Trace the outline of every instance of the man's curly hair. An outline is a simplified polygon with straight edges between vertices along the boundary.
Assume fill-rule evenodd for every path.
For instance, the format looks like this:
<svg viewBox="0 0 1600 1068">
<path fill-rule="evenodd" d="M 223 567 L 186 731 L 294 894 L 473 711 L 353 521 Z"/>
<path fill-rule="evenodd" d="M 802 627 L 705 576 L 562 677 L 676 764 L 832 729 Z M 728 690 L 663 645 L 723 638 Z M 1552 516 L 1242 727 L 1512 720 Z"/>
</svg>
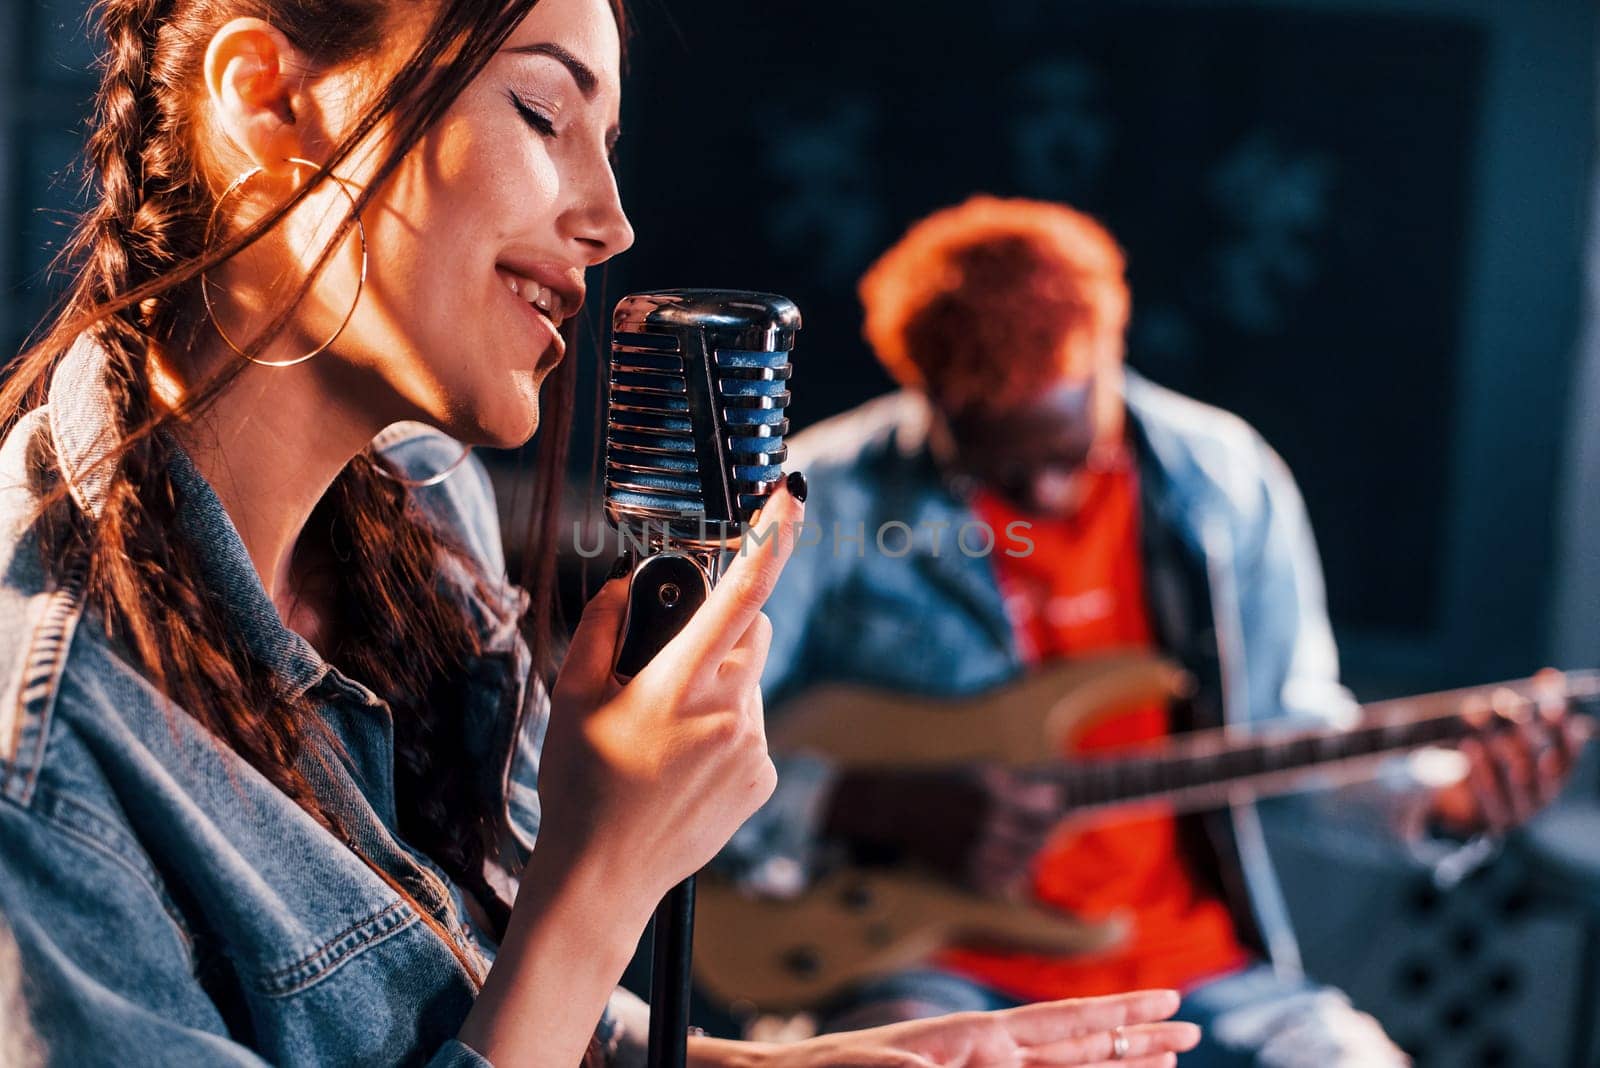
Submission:
<svg viewBox="0 0 1600 1068">
<path fill-rule="evenodd" d="M 1026 399 L 1047 382 L 1088 372 L 1109 343 L 1118 353 L 1131 306 L 1123 253 L 1106 229 L 1089 217 L 1063 205 L 1029 200 L 976 196 L 920 220 L 866 272 L 858 288 L 865 310 L 865 337 L 884 367 L 903 385 L 922 388 L 947 411 L 1003 407 Z"/>
</svg>

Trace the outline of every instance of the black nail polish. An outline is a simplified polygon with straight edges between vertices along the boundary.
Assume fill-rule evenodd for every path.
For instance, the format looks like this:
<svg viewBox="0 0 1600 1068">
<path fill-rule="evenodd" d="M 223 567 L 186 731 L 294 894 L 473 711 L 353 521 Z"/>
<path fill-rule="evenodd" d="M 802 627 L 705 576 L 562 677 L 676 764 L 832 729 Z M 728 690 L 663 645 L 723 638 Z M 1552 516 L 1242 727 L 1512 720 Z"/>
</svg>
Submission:
<svg viewBox="0 0 1600 1068">
<path fill-rule="evenodd" d="M 808 492 L 808 484 L 804 472 L 795 471 L 788 474 L 786 481 L 786 487 L 791 496 L 802 503 L 806 501 Z"/>
<path fill-rule="evenodd" d="M 624 554 L 617 559 L 610 570 L 609 579 L 616 579 L 626 577 L 630 572 L 632 568 L 632 561 L 630 555 Z"/>
</svg>

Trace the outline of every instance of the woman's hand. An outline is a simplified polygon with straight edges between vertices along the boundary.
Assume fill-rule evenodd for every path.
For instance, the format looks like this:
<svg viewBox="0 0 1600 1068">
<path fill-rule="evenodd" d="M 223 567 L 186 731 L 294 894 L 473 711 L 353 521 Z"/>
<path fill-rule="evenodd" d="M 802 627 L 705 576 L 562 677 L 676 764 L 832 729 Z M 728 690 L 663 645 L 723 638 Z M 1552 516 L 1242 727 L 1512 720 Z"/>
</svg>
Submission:
<svg viewBox="0 0 1600 1068">
<path fill-rule="evenodd" d="M 1176 1054 L 1194 1048 L 1201 1034 L 1195 1024 L 1165 1021 L 1178 1009 L 1179 997 L 1174 991 L 1154 990 L 1103 997 L 1042 1003 L 994 1012 L 970 1012 L 821 1037 L 791 1045 L 760 1045 L 704 1040 L 690 1043 L 691 1060 L 698 1065 L 750 1064 L 766 1068 L 1021 1068 L 1025 1066 L 1121 1066 L 1125 1068 L 1169 1068 L 1176 1063 Z"/>
<path fill-rule="evenodd" d="M 540 765 L 541 826 L 499 953 L 458 1037 L 496 1064 L 576 1065 L 656 903 L 670 887 L 704 865 L 772 792 L 777 776 L 767 753 L 759 681 L 770 639 L 770 625 L 760 611 L 787 559 L 803 512 L 799 501 L 781 488 L 762 511 L 760 529 L 779 523 L 779 536 L 748 546 L 683 630 L 628 685 L 619 685 L 611 672 L 627 593 L 627 582 L 613 580 L 589 603 L 552 694 L 552 713 Z"/>
<path fill-rule="evenodd" d="M 540 784 L 543 812 L 538 848 L 572 858 L 596 852 L 615 868 L 618 892 L 632 888 L 648 903 L 710 860 L 772 792 L 777 777 L 767 751 L 759 682 L 772 634 L 762 609 L 792 548 L 803 506 L 782 488 L 766 504 L 756 522 L 761 531 L 777 523 L 778 538 L 751 539 L 686 627 L 627 685 L 619 685 L 611 671 L 627 596 L 627 581 L 611 580 L 586 609 L 553 691 L 551 723 L 541 759 Z"/>
</svg>

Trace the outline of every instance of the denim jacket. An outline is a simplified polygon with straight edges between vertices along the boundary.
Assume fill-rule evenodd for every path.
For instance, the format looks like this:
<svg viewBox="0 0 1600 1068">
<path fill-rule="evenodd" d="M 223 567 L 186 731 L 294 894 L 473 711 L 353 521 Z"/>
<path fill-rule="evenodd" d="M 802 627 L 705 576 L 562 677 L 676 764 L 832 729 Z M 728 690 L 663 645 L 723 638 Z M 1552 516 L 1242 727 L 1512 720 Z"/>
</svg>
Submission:
<svg viewBox="0 0 1600 1068">
<path fill-rule="evenodd" d="M 965 525 L 978 522 L 960 486 L 943 476 L 929 448 L 930 409 L 920 393 L 902 392 L 878 399 L 798 435 L 791 442 L 791 466 L 805 470 L 810 482 L 806 531 L 767 608 L 775 633 L 763 683 L 770 716 L 781 716 L 786 698 L 821 682 L 850 682 L 931 695 L 969 694 L 1009 681 L 1025 669 L 980 531 L 962 551 L 956 539 Z M 1147 596 L 1159 647 L 1198 679 L 1198 693 L 1179 728 L 1292 719 L 1307 725 L 1345 721 L 1354 707 L 1339 681 L 1335 646 L 1326 614 L 1321 570 L 1302 500 L 1285 465 L 1245 422 L 1128 373 L 1125 396 L 1139 473 Z M 1287 975 L 1301 967 L 1289 917 L 1267 850 L 1262 816 L 1298 835 L 1306 832 L 1307 801 L 1282 798 L 1185 821 L 1185 842 L 1201 851 L 1202 869 L 1215 875 L 1242 938 Z M 755 891 L 784 896 L 806 884 L 819 860 L 819 827 L 834 771 L 818 754 L 781 754 L 776 795 L 734 837 L 718 864 Z M 1312 803 L 1319 824 L 1332 819 L 1363 836 L 1397 830 L 1416 798 L 1402 777 L 1379 787 Z"/>
<path fill-rule="evenodd" d="M 475 996 L 477 981 L 409 904 L 347 847 L 151 686 L 85 604 L 81 575 L 51 582 L 28 524 L 52 469 L 67 474 L 77 506 L 92 517 L 105 497 L 105 478 L 89 464 L 111 438 L 103 354 L 80 341 L 56 369 L 47 405 L 26 415 L 0 447 L 0 883 L 0 912 L 17 937 L 34 1030 L 53 1064 L 487 1064 L 454 1038 Z M 309 695 L 348 755 L 316 783 L 320 796 L 340 811 L 360 851 L 397 881 L 485 972 L 495 946 L 468 921 L 460 889 L 396 832 L 391 712 L 380 695 L 331 666 L 280 620 L 228 516 L 209 486 L 180 451 L 172 475 L 180 495 L 177 535 L 203 545 L 206 593 L 290 693 Z M 480 759 L 485 787 L 508 812 L 515 842 L 498 884 L 511 889 L 539 826 L 535 779 L 547 705 L 541 701 L 519 716 L 531 658 L 516 629 L 522 594 L 504 583 L 500 604 L 463 592 L 482 631 L 483 651 L 463 675 L 470 748 Z M 423 510 L 498 580 L 505 570 L 488 476 L 475 462 L 438 486 L 415 491 Z M 400 424 L 374 443 L 414 476 L 442 468 L 460 446 L 420 424 Z M 616 1022 L 639 1007 L 620 992 L 597 1031 L 615 1061 L 637 1055 L 640 1035 Z"/>
</svg>

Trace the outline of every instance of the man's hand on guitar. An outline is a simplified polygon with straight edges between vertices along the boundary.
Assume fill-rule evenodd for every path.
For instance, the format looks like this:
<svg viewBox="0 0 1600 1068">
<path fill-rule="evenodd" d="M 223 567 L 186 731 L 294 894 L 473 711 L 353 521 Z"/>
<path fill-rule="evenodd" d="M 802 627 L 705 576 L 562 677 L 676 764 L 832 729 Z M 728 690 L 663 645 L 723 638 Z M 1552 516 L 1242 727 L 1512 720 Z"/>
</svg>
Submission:
<svg viewBox="0 0 1600 1068">
<path fill-rule="evenodd" d="M 862 769 L 843 772 L 832 796 L 825 826 L 827 836 L 848 844 L 862 860 L 912 861 L 953 882 L 995 896 L 1013 891 L 1026 878 L 1032 861 L 1062 817 L 1062 798 L 1058 785 L 1030 779 L 1003 767 L 986 765 L 918 770 Z"/>
<path fill-rule="evenodd" d="M 1571 715 L 1565 698 L 1557 694 L 1534 705 L 1521 704 L 1511 709 L 1483 709 L 1481 716 L 1484 732 L 1461 743 L 1460 750 L 1468 759 L 1468 771 L 1463 779 L 1436 792 L 1430 803 L 1430 816 L 1441 829 L 1453 834 L 1503 833 L 1525 822 L 1557 797 L 1565 785 L 1593 728 L 1589 718 Z"/>
</svg>

